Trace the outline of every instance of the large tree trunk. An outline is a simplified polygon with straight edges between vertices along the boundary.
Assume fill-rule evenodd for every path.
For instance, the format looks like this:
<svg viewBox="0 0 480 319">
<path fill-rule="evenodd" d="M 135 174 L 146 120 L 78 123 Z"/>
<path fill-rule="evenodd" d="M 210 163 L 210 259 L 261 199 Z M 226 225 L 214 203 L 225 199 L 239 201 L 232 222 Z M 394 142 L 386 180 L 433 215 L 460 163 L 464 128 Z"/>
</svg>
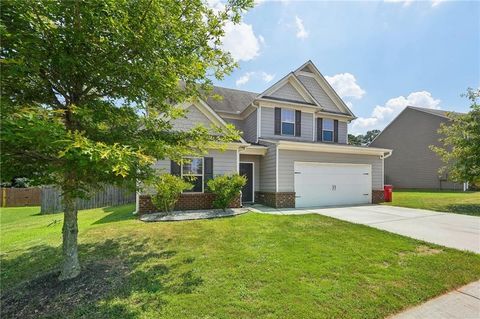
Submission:
<svg viewBox="0 0 480 319">
<path fill-rule="evenodd" d="M 80 272 L 80 266 L 78 258 L 78 253 L 77 238 L 78 232 L 76 200 L 67 194 L 65 194 L 63 199 L 64 207 L 64 220 L 62 232 L 63 232 L 63 267 L 59 279 L 62 280 L 72 279 L 78 276 Z"/>
</svg>

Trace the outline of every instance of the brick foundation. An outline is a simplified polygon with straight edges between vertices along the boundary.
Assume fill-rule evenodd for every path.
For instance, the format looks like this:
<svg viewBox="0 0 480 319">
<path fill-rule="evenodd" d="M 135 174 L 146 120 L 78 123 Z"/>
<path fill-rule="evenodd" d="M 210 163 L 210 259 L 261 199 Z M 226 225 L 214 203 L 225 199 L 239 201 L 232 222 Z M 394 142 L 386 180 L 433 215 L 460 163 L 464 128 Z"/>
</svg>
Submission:
<svg viewBox="0 0 480 319">
<path fill-rule="evenodd" d="M 186 193 L 181 195 L 175 206 L 174 210 L 188 210 L 209 209 L 213 208 L 213 202 L 215 195 L 211 193 L 198 193 L 190 194 Z M 139 209 L 138 214 L 153 213 L 158 211 L 151 201 L 150 195 L 139 195 Z M 241 207 L 240 200 L 240 196 L 238 196 L 228 207 L 235 208 Z"/>
<path fill-rule="evenodd" d="M 384 202 L 384 190 L 372 190 L 372 203 L 376 204 Z"/>
<path fill-rule="evenodd" d="M 295 192 L 255 192 L 255 202 L 261 204 L 272 207 L 279 208 L 295 208 Z"/>
</svg>

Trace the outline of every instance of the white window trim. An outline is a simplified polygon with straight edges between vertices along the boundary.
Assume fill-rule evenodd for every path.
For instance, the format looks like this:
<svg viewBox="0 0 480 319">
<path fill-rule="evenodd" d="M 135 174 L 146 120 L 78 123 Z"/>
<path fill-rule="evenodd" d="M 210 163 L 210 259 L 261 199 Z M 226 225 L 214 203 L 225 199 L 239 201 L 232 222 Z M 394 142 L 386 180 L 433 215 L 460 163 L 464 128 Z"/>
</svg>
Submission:
<svg viewBox="0 0 480 319">
<path fill-rule="evenodd" d="M 204 157 L 186 157 L 184 158 L 191 159 L 201 159 L 202 161 L 202 174 L 188 174 L 184 175 L 183 173 L 183 169 L 184 163 L 182 163 L 181 168 L 181 178 L 183 179 L 184 176 L 201 176 L 202 178 L 202 190 L 201 192 L 185 191 L 183 193 L 193 194 L 197 194 L 204 193 L 204 186 L 205 182 L 204 178 L 204 168 L 205 170 L 204 163 Z"/>
<path fill-rule="evenodd" d="M 335 135 L 334 137 L 335 132 L 334 131 L 334 127 L 331 131 L 330 129 L 325 129 L 324 127 L 324 123 L 322 123 L 322 141 L 325 142 L 329 142 L 333 143 L 335 140 Z M 323 132 L 326 131 L 332 132 L 332 140 L 325 140 L 324 137 Z M 324 119 L 321 121 L 327 120 L 331 120 L 329 119 Z M 334 120 L 332 120 L 334 126 Z"/>
<path fill-rule="evenodd" d="M 281 131 L 281 135 L 288 136 L 295 136 L 295 132 L 296 128 L 295 118 L 296 114 L 294 109 L 282 108 L 281 109 L 281 126 L 280 124 Z M 287 123 L 293 123 L 293 134 L 284 134 L 283 131 L 283 124 L 284 122 Z M 288 121 L 284 121 L 283 119 L 283 110 L 285 110 L 292 111 L 294 116 L 293 121 L 293 122 Z"/>
</svg>

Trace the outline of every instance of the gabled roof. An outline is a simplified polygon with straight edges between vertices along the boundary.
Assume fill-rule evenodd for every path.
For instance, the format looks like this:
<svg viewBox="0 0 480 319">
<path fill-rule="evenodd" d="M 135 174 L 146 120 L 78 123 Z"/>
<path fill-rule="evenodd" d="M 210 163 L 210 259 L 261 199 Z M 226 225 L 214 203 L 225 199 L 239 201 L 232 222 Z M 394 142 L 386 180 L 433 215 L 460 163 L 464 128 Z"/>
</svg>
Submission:
<svg viewBox="0 0 480 319">
<path fill-rule="evenodd" d="M 371 144 L 384 132 L 388 129 L 390 125 L 396 121 L 400 116 L 402 114 L 408 110 L 414 110 L 422 112 L 431 115 L 447 119 L 449 119 L 448 114 L 448 113 L 452 113 L 460 115 L 463 114 L 463 113 L 433 109 L 418 107 L 411 106 L 407 106 L 382 130 L 381 131 L 370 143 Z"/>
<path fill-rule="evenodd" d="M 210 94 L 206 101 L 207 103 L 214 111 L 227 113 L 238 114 L 242 113 L 254 100 L 257 97 L 258 93 L 240 90 L 214 86 L 213 90 Z M 221 99 L 215 98 L 215 94 L 222 97 Z"/>
<path fill-rule="evenodd" d="M 449 118 L 448 115 L 448 113 L 458 114 L 460 115 L 464 113 L 455 112 L 451 111 L 447 111 L 435 109 L 424 108 L 420 107 L 408 106 L 406 107 L 412 109 L 419 111 L 433 115 L 439 116 L 445 118 Z"/>
<path fill-rule="evenodd" d="M 311 60 L 309 60 L 293 72 L 295 74 L 300 74 L 300 72 L 308 73 L 312 73 L 315 79 L 321 87 L 334 103 L 339 110 L 343 111 L 348 114 L 355 118 L 355 116 L 346 104 L 340 97 L 337 93 L 321 73 Z"/>
</svg>

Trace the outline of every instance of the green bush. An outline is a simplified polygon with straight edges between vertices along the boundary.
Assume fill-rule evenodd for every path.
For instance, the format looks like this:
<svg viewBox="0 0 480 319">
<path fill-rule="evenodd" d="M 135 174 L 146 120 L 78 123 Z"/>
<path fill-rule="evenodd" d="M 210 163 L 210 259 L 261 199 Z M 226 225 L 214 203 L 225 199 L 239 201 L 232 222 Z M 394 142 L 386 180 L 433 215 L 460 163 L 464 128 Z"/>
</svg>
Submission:
<svg viewBox="0 0 480 319">
<path fill-rule="evenodd" d="M 183 191 L 192 189 L 193 185 L 187 182 L 180 177 L 169 174 L 163 174 L 155 178 L 153 182 L 154 188 L 155 186 L 156 194 L 152 196 L 152 201 L 156 208 L 163 212 L 168 212 L 172 211 L 181 194 Z"/>
<path fill-rule="evenodd" d="M 216 177 L 212 179 L 207 182 L 208 187 L 211 192 L 216 195 L 213 204 L 215 208 L 220 208 L 224 210 L 224 211 L 240 192 L 242 188 L 246 183 L 246 178 L 237 174 L 232 175 L 221 175 Z"/>
</svg>

